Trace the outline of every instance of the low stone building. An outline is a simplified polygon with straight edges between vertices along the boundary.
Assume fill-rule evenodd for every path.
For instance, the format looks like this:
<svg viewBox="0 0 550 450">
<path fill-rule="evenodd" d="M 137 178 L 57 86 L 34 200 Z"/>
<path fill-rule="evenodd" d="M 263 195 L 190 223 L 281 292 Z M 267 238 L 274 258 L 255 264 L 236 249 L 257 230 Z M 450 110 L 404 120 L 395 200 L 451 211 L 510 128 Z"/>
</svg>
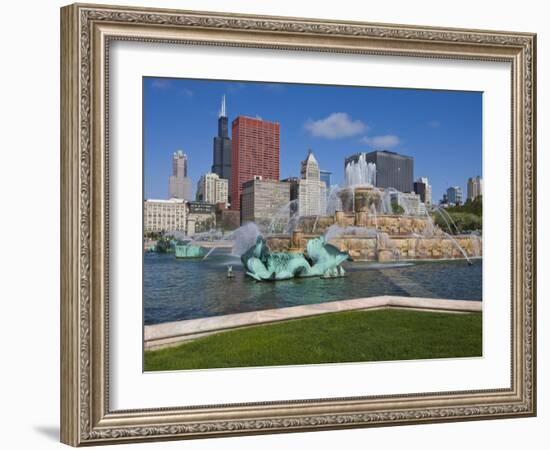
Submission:
<svg viewBox="0 0 550 450">
<path fill-rule="evenodd" d="M 241 198 L 241 223 L 250 222 L 254 222 L 261 228 L 268 227 L 275 215 L 279 213 L 282 208 L 290 202 L 290 184 L 275 180 L 264 180 L 257 176 L 257 178 L 244 183 Z"/>
<path fill-rule="evenodd" d="M 425 206 L 423 209 L 421 206 L 421 200 L 420 195 L 413 192 L 408 193 L 398 192 L 392 192 L 391 195 L 391 202 L 396 204 L 400 206 L 403 210 L 405 214 L 410 215 L 417 216 L 421 215 L 423 210 L 425 213 Z"/>
<path fill-rule="evenodd" d="M 216 220 L 215 205 L 213 204 L 201 202 L 188 202 L 187 232 L 187 236 L 192 236 L 198 233 L 207 232 L 216 229 Z"/>
<path fill-rule="evenodd" d="M 231 231 L 239 228 L 240 224 L 240 211 L 228 209 L 227 204 L 223 203 L 216 204 L 216 229 L 223 231 Z"/>
<path fill-rule="evenodd" d="M 174 231 L 187 232 L 187 211 L 186 200 L 173 198 L 168 200 L 156 199 L 149 199 L 144 201 L 144 219 L 143 224 L 145 233 L 152 232 L 165 232 Z"/>
</svg>

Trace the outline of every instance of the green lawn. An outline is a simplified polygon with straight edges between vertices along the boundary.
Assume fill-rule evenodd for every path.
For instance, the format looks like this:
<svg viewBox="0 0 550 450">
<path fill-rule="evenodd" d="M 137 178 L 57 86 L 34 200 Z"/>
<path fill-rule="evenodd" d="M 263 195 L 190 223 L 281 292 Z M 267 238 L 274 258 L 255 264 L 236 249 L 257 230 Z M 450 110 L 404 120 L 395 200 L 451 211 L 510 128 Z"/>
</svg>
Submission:
<svg viewBox="0 0 550 450">
<path fill-rule="evenodd" d="M 482 356 L 482 322 L 480 313 L 459 314 L 396 309 L 382 309 L 369 311 L 355 311 L 329 314 L 224 332 L 197 339 L 174 347 L 145 352 L 144 362 L 146 371 L 282 365 L 369 361 L 379 361 Z"/>
</svg>

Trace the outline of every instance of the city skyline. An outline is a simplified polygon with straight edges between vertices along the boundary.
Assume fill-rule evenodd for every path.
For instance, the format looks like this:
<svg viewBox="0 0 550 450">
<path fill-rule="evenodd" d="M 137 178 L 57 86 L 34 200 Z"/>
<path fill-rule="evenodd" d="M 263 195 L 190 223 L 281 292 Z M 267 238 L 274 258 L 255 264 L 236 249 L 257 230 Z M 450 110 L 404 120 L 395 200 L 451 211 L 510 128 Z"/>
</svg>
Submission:
<svg viewBox="0 0 550 450">
<path fill-rule="evenodd" d="M 219 104 L 223 96 L 227 97 L 227 116 L 230 124 L 239 116 L 260 117 L 264 120 L 278 122 L 281 129 L 280 160 L 280 179 L 298 176 L 303 155 L 310 147 L 314 151 L 321 170 L 332 172 L 332 184 L 344 184 L 344 159 L 353 153 L 389 150 L 415 158 L 414 179 L 427 176 L 432 186 L 434 202 L 451 186 L 458 185 L 465 191 L 467 179 L 481 174 L 481 93 L 399 89 L 260 83 L 153 78 L 144 78 L 144 120 L 145 198 L 167 198 L 166 177 L 169 171 L 169 157 L 175 150 L 182 150 L 187 154 L 189 176 L 192 180 L 194 198 L 196 184 L 202 174 L 212 171 L 212 140 L 218 133 Z"/>
</svg>

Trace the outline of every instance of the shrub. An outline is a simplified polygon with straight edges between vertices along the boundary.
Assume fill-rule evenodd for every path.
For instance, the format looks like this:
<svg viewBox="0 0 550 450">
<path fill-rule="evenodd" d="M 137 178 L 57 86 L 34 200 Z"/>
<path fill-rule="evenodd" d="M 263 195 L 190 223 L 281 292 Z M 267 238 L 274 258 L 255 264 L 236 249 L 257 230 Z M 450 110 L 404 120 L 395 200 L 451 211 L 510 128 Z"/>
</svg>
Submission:
<svg viewBox="0 0 550 450">
<path fill-rule="evenodd" d="M 405 211 L 402 206 L 396 203 L 397 202 L 392 202 L 391 205 L 393 214 L 400 215 L 404 214 Z"/>
<path fill-rule="evenodd" d="M 451 234 L 457 234 L 457 228 L 459 233 L 464 233 L 470 231 L 482 231 L 482 217 L 472 213 L 464 212 L 455 212 L 448 210 L 446 211 L 456 226 L 456 229 L 450 222 L 450 227 L 442 216 L 443 213 L 436 213 L 434 217 L 435 222 L 442 230 Z M 449 218 L 446 219 L 451 222 Z"/>
</svg>

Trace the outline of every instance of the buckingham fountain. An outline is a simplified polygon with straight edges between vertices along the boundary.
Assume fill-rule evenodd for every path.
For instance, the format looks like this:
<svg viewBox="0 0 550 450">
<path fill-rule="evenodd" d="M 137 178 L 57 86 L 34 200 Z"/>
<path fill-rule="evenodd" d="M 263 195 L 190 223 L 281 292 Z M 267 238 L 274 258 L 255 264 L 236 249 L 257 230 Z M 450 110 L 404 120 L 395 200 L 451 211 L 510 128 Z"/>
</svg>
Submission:
<svg viewBox="0 0 550 450">
<path fill-rule="evenodd" d="M 292 201 L 284 206 L 265 230 L 261 230 L 253 223 L 245 224 L 235 235 L 234 254 L 241 256 L 247 275 L 257 280 L 278 280 L 299 277 L 340 277 L 346 275 L 341 265 L 346 260 L 383 263 L 425 260 L 463 260 L 470 265 L 471 259 L 481 257 L 482 247 L 481 236 L 477 234 L 453 234 L 454 223 L 445 210 L 435 207 L 433 214 L 440 214 L 448 229 L 444 230 L 435 224 L 430 212 L 418 208 L 418 203 L 411 202 L 411 196 L 392 189 L 375 188 L 376 166 L 360 158 L 345 167 L 346 184 L 342 187 L 334 186 L 329 191 L 326 215 L 301 216 Z"/>
<path fill-rule="evenodd" d="M 445 210 L 419 210 L 409 194 L 376 187 L 376 167 L 358 159 L 356 164 L 346 165 L 345 185 L 331 187 L 321 215 L 300 215 L 298 200 L 291 200 L 265 223 L 247 222 L 228 235 L 212 229 L 190 236 L 176 232 L 166 234 L 155 242 L 151 239 L 145 243 L 143 271 L 144 319 L 146 325 L 317 303 L 381 296 L 397 296 L 481 301 L 482 297 L 482 236 L 474 234 L 460 234 Z M 433 222 L 436 216 L 439 226 Z"/>
</svg>

